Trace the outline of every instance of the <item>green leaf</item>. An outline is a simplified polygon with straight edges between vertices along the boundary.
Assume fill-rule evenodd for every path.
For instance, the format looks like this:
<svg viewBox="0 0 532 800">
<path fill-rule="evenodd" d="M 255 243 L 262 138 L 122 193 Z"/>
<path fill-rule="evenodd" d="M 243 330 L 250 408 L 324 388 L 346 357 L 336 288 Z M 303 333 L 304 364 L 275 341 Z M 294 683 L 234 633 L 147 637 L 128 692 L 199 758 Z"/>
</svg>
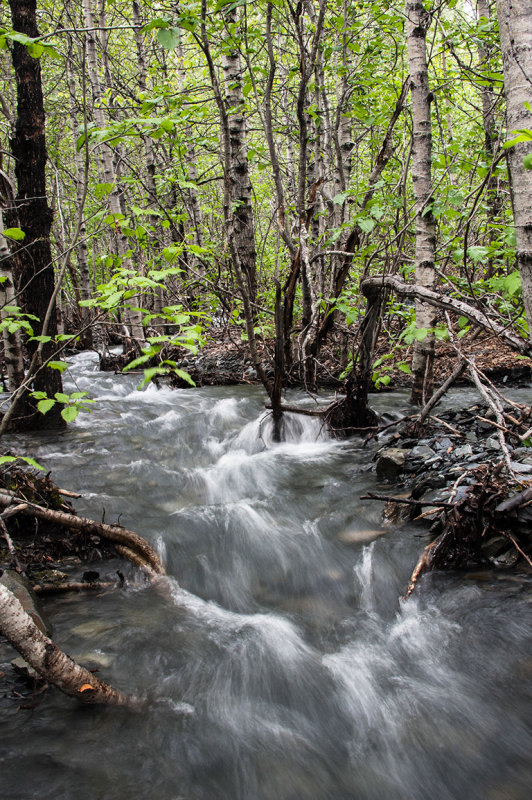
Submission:
<svg viewBox="0 0 532 800">
<path fill-rule="evenodd" d="M 512 297 L 521 290 L 521 277 L 519 271 L 515 270 L 507 276 L 505 278 L 503 282 L 505 290 L 511 298 Z"/>
<path fill-rule="evenodd" d="M 62 373 L 63 372 L 68 368 L 68 366 L 66 362 L 58 361 L 51 361 L 46 364 L 46 366 L 52 369 L 55 369 Z"/>
<path fill-rule="evenodd" d="M 116 184 L 109 182 L 105 182 L 103 183 L 97 183 L 94 189 L 95 198 L 99 199 L 110 194 L 113 190 Z"/>
<path fill-rule="evenodd" d="M 157 33 L 157 40 L 166 50 L 174 50 L 179 46 L 180 36 L 179 28 L 168 28 L 170 29 L 160 28 Z"/>
<path fill-rule="evenodd" d="M 43 467 L 31 457 L 17 456 L 0 456 L 0 464 L 9 463 L 13 463 L 20 460 L 24 462 L 38 470 L 45 471 L 44 467 Z"/>
<path fill-rule="evenodd" d="M 102 309 L 110 309 L 114 307 L 122 300 L 124 293 L 123 291 L 117 291 L 119 292 L 114 292 L 105 299 L 100 305 Z"/>
<path fill-rule="evenodd" d="M 37 407 L 40 413 L 45 414 L 55 405 L 56 401 L 50 398 L 42 400 L 38 402 Z"/>
<path fill-rule="evenodd" d="M 37 336 L 31 337 L 31 341 L 36 341 L 42 343 L 46 343 L 51 341 L 53 337 L 42 335 Z"/>
<path fill-rule="evenodd" d="M 66 394 L 61 392 L 56 392 L 54 395 L 55 399 L 59 402 L 65 404 L 69 403 L 70 399 L 69 395 Z"/>
<path fill-rule="evenodd" d="M 525 169 L 532 170 L 532 153 L 531 153 L 524 157 L 523 162 Z"/>
<path fill-rule="evenodd" d="M 195 387 L 196 385 L 192 378 L 191 377 L 188 373 L 178 368 L 173 369 L 173 371 L 176 375 L 184 380 L 192 386 Z"/>
<path fill-rule="evenodd" d="M 6 238 L 12 239 L 16 241 L 23 241 L 26 235 L 24 231 L 19 228 L 15 227 L 4 229 L 3 234 Z"/>
<path fill-rule="evenodd" d="M 45 471 L 45 468 L 39 464 L 36 460 L 30 457 L 21 457 L 19 458 L 28 464 L 28 465 L 33 467 L 38 470 Z"/>
<path fill-rule="evenodd" d="M 370 218 L 358 219 L 358 225 L 365 233 L 369 233 L 372 231 L 376 224 L 374 220 Z"/>
<path fill-rule="evenodd" d="M 342 205 L 350 195 L 350 191 L 345 191 L 337 194 L 333 197 L 332 202 L 337 205 Z"/>
<path fill-rule="evenodd" d="M 489 248 L 482 246 L 472 246 L 467 249 L 467 255 L 472 259 L 475 264 L 482 260 L 486 258 L 489 252 Z"/>
<path fill-rule="evenodd" d="M 75 420 L 79 412 L 79 408 L 74 405 L 72 406 L 67 406 L 61 410 L 61 416 L 67 423 Z"/>
<path fill-rule="evenodd" d="M 37 59 L 41 56 L 45 49 L 43 45 L 37 42 L 33 42 L 27 45 L 27 49 L 30 56 Z"/>
<path fill-rule="evenodd" d="M 398 369 L 404 373 L 408 374 L 412 374 L 412 371 L 409 365 L 405 363 L 399 363 L 398 365 Z"/>
<path fill-rule="evenodd" d="M 154 353 L 150 352 L 139 357 L 133 360 L 123 368 L 123 372 L 133 369 L 147 362 L 153 357 Z"/>
</svg>

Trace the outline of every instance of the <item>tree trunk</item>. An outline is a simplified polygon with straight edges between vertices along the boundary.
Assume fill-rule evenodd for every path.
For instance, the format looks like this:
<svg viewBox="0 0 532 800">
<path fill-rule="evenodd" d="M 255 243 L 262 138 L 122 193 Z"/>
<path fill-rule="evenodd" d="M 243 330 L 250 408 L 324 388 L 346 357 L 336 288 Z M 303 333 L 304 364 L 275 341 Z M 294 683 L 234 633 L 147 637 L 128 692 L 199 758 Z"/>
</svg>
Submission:
<svg viewBox="0 0 532 800">
<path fill-rule="evenodd" d="M 12 55 L 17 91 L 17 119 L 11 142 L 17 186 L 15 201 L 16 224 L 24 231 L 25 237 L 21 245 L 15 248 L 18 286 L 21 292 L 23 311 L 38 318 L 39 322 L 33 322 L 35 335 L 43 333 L 42 328 L 50 303 L 52 308 L 45 334 L 54 338 L 57 332 L 54 293 L 54 272 L 50 241 L 52 213 L 47 201 L 46 186 L 46 167 L 47 155 L 45 133 L 45 120 L 40 61 L 30 55 L 26 46 L 14 41 Z M 36 0 L 10 0 L 13 29 L 30 37 L 39 36 L 36 21 Z M 40 429 L 65 426 L 60 414 L 61 406 L 57 403 L 45 416 L 37 412 L 28 417 L 18 418 L 15 424 L 18 428 L 29 427 Z M 61 374 L 57 370 L 43 367 L 36 374 L 33 383 L 34 390 L 45 393 L 52 398 L 56 392 L 62 392 Z M 53 356 L 54 344 L 50 342 L 40 348 L 41 363 Z M 32 355 L 38 351 L 38 342 L 28 342 L 28 349 Z"/>
<path fill-rule="evenodd" d="M 22 656 L 46 681 L 52 684 L 68 695 L 76 698 L 82 702 L 91 704 L 134 705 L 135 701 L 127 697 L 102 681 L 92 673 L 80 666 L 58 648 L 37 626 L 23 608 L 20 602 L 10 590 L 0 583 L 0 631 L 10 643 Z"/>
<path fill-rule="evenodd" d="M 435 222 L 432 212 L 431 152 L 432 148 L 431 113 L 431 97 L 429 89 L 426 49 L 426 36 L 431 19 L 421 0 L 406 0 L 406 25 L 410 81 L 412 97 L 413 127 L 412 175 L 416 214 L 415 259 L 415 275 L 417 284 L 432 289 L 435 284 Z M 430 329 L 434 328 L 435 318 L 433 309 L 422 302 L 416 301 L 416 324 L 418 329 L 426 329 L 427 333 L 423 339 L 415 342 L 412 366 L 414 380 L 411 397 L 412 403 L 420 405 L 432 394 L 433 374 L 434 337 Z"/>
<path fill-rule="evenodd" d="M 106 128 L 106 121 L 102 103 L 103 97 L 98 65 L 94 16 L 92 5 L 92 0 L 83 0 L 83 14 L 84 26 L 87 30 L 86 39 L 87 69 L 93 97 L 93 115 L 98 128 Z M 113 153 L 110 146 L 104 142 L 101 147 L 101 153 L 103 176 L 103 182 L 110 184 L 113 188 L 109 195 L 109 209 L 112 215 L 122 214 L 119 189 L 113 161 Z M 135 310 L 138 306 L 138 298 L 135 294 L 129 301 L 130 308 L 126 309 L 125 316 L 130 334 L 137 343 L 144 341 L 144 332 L 141 313 Z M 117 252 L 121 259 L 121 267 L 127 270 L 135 271 L 135 267 L 129 254 L 129 242 L 117 224 L 116 229 L 116 240 Z"/>
<path fill-rule="evenodd" d="M 12 259 L 6 239 L 3 234 L 3 214 L 0 208 L 0 277 L 2 281 L 0 289 L 1 316 L 3 320 L 10 315 L 6 308 L 14 307 L 17 303 L 12 271 Z M 21 385 L 24 379 L 24 369 L 21 334 L 19 330 L 10 333 L 7 327 L 3 331 L 4 356 L 7 372 L 9 390 L 13 391 Z"/>
<path fill-rule="evenodd" d="M 70 41 L 66 69 L 69 93 L 71 123 L 74 146 L 75 179 L 76 201 L 79 209 L 83 205 L 87 175 L 87 163 L 89 156 L 87 147 L 82 151 L 78 151 L 76 144 L 78 137 L 78 125 L 76 109 L 76 101 L 77 91 L 73 61 L 73 47 Z M 76 249 L 80 286 L 80 300 L 87 301 L 91 296 L 86 224 L 84 218 L 80 222 L 79 232 L 80 240 Z M 80 339 L 82 346 L 86 349 L 91 349 L 93 345 L 93 332 L 90 324 L 92 314 L 89 308 L 81 306 L 79 316 L 83 330 Z M 86 93 L 83 90 L 83 101 L 85 108 Z M 85 80 L 83 76 L 83 89 L 85 89 Z"/>
<path fill-rule="evenodd" d="M 237 7 L 232 5 L 224 13 L 227 29 L 222 55 L 225 89 L 225 105 L 228 118 L 228 126 L 230 157 L 230 166 L 229 173 L 226 177 L 230 185 L 230 200 L 231 206 L 227 211 L 231 219 L 235 247 L 238 249 L 240 265 L 245 276 L 251 304 L 255 304 L 257 292 L 255 235 L 252 202 L 252 188 L 249 171 L 246 123 L 244 112 L 244 100 L 242 82 L 242 67 L 240 53 L 236 42 L 237 30 Z"/>
<path fill-rule="evenodd" d="M 104 539 L 111 541 L 119 547 L 125 547 L 128 551 L 138 553 L 144 569 L 150 577 L 165 574 L 165 568 L 159 556 L 150 544 L 139 535 L 118 525 L 110 525 L 103 523 L 98 523 L 86 518 L 59 510 L 44 508 L 37 504 L 28 502 L 23 498 L 17 497 L 7 490 L 2 490 L 0 494 L 0 507 L 7 508 L 15 504 L 12 511 L 20 514 L 47 520 L 67 529 L 72 529 L 99 536 Z"/>
<path fill-rule="evenodd" d="M 491 82 L 481 87 L 482 111 L 482 120 L 484 135 L 486 164 L 490 169 L 496 155 L 497 130 L 495 112 L 498 101 L 498 97 L 493 90 L 493 85 Z M 498 178 L 491 173 L 486 188 L 486 210 L 487 236 L 488 244 L 492 244 L 497 239 L 496 225 L 501 223 L 502 200 L 498 188 Z M 479 47 L 479 70 L 488 73 L 496 71 L 492 64 L 493 56 L 488 46 L 481 43 Z M 479 20 L 484 19 L 488 22 L 492 19 L 489 0 L 477 0 L 477 13 Z M 494 271 L 493 258 L 490 256 L 486 264 L 486 278 L 493 277 Z"/>
<path fill-rule="evenodd" d="M 515 135 L 513 131 L 532 128 L 532 19 L 532 6 L 529 0 L 497 0 L 497 11 L 501 41 L 507 113 L 507 137 L 510 141 Z M 523 302 L 528 323 L 529 337 L 532 342 L 532 169 L 524 166 L 524 159 L 532 155 L 532 141 L 519 143 L 508 150 L 508 161 L 511 178 L 512 201 L 516 234 L 516 255 L 518 268 L 521 276 Z"/>
</svg>

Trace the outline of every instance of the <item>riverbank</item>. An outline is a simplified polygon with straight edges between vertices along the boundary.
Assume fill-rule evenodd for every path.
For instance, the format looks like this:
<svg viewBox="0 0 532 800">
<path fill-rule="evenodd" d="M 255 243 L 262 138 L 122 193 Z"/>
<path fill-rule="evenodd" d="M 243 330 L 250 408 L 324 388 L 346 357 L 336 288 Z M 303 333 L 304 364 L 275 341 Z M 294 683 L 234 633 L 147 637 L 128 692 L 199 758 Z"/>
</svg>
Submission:
<svg viewBox="0 0 532 800">
<path fill-rule="evenodd" d="M 247 342 L 242 340 L 240 328 L 225 333 L 217 329 L 208 332 L 204 345 L 196 355 L 184 350 L 164 354 L 176 361 L 178 368 L 187 372 L 196 386 L 253 385 L 260 383 L 251 359 Z M 519 385 L 532 380 L 532 360 L 518 356 L 496 338 L 483 333 L 475 339 L 466 337 L 460 341 L 460 349 L 468 358 L 473 358 L 478 369 L 491 380 L 502 385 Z M 411 376 L 402 367 L 411 360 L 411 347 L 397 347 L 390 352 L 390 336 L 385 331 L 379 338 L 375 352 L 375 380 L 380 391 L 411 387 Z M 349 362 L 354 342 L 354 334 L 336 333 L 322 349 L 316 371 L 317 389 L 342 389 L 342 376 Z M 436 385 L 442 383 L 455 367 L 457 358 L 453 344 L 438 340 L 435 344 L 434 374 Z M 118 373 L 135 355 L 113 353 L 100 358 L 100 369 Z M 271 339 L 257 339 L 257 348 L 268 376 L 272 376 L 274 343 Z M 297 358 L 288 373 L 286 383 L 288 388 L 304 388 L 298 363 Z M 175 376 L 170 379 L 175 387 L 186 388 L 191 384 Z M 472 381 L 465 374 L 457 380 L 456 385 L 468 385 Z"/>
</svg>

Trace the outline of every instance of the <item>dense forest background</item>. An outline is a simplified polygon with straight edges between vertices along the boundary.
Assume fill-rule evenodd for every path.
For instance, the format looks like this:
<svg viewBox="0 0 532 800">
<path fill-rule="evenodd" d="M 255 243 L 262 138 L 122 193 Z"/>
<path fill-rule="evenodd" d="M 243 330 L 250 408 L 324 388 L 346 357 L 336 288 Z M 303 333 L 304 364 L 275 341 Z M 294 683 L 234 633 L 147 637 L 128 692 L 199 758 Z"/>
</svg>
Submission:
<svg viewBox="0 0 532 800">
<path fill-rule="evenodd" d="M 412 375 L 412 400 L 419 404 L 431 396 L 434 340 L 452 338 L 459 364 L 461 338 L 476 336 L 480 326 L 526 356 L 532 311 L 532 11 L 526 2 L 405 2 L 224 2 L 154 3 L 105 0 L 61 3 L 9 0 L 0 16 L 2 232 L 0 236 L 5 382 L 15 400 L 1 426 L 54 426 L 75 418 L 87 397 L 62 392 L 64 353 L 73 343 L 105 352 L 110 344 L 123 343 L 130 368 L 145 367 L 147 380 L 170 371 L 187 380 L 178 359 L 224 329 L 246 341 L 253 367 L 269 395 L 275 417 L 282 417 L 282 389 L 294 380 L 315 389 L 322 348 L 333 339 L 343 350 L 348 407 L 337 420 L 347 427 L 367 422 L 367 386 L 389 384 L 391 367 Z M 374 343 L 382 330 L 389 339 L 389 352 L 375 360 Z"/>
</svg>

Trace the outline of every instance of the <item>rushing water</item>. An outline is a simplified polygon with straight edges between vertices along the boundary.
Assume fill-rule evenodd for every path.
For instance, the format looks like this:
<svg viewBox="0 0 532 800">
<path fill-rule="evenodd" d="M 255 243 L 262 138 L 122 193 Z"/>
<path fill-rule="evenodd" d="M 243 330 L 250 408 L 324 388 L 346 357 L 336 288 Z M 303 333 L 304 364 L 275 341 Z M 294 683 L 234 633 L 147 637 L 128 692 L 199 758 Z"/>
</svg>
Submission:
<svg viewBox="0 0 532 800">
<path fill-rule="evenodd" d="M 532 737 L 528 722 L 532 708 L 531 579 L 502 573 L 474 577 L 452 574 L 427 576 L 409 602 L 400 601 L 415 561 L 428 540 L 423 528 L 382 526 L 378 504 L 359 500 L 367 490 L 378 488 L 372 466 L 373 449 L 356 438 L 344 443 L 327 439 L 315 418 L 289 417 L 287 442 L 273 445 L 260 390 L 238 387 L 173 391 L 135 388 L 135 379 L 99 373 L 92 354 L 75 357 L 71 374 L 77 387 L 97 398 L 98 405 L 63 433 L 8 441 L 12 449 L 24 447 L 48 467 L 59 485 L 84 493 L 76 505 L 81 513 L 120 522 L 144 535 L 162 551 L 171 578 L 157 590 L 132 573 L 127 588 L 98 596 L 69 596 L 45 601 L 58 644 L 83 663 L 100 664 L 100 675 L 124 691 L 149 695 L 153 703 L 142 714 L 114 708 L 82 708 L 53 690 L 35 710 L 17 710 L 13 701 L 1 700 L 0 798 L 13 800 L 303 800 L 528 800 L 532 787 Z"/>
</svg>

